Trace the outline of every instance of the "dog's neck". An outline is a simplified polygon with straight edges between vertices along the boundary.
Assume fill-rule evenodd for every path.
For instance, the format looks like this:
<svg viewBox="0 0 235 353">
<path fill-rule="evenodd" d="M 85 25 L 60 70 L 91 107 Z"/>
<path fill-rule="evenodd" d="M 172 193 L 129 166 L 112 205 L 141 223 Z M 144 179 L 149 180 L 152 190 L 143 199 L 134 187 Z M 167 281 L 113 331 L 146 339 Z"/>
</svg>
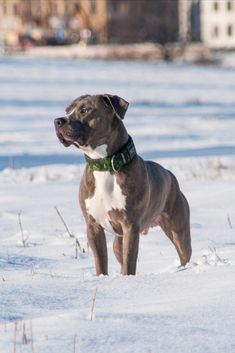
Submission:
<svg viewBox="0 0 235 353">
<path fill-rule="evenodd" d="M 127 142 L 129 137 L 127 132 L 126 129 L 122 123 L 120 124 L 118 124 L 112 132 L 112 134 L 110 134 L 107 145 L 107 156 L 110 156 L 114 154 L 122 148 Z"/>
<path fill-rule="evenodd" d="M 104 158 L 108 156 L 111 156 L 121 149 L 127 142 L 129 137 L 127 132 L 123 124 L 118 124 L 116 127 L 108 137 L 108 139 L 101 144 L 93 148 L 90 146 L 83 148 L 85 154 L 92 159 L 97 159 Z"/>
<path fill-rule="evenodd" d="M 94 148 L 88 147 L 84 149 L 85 154 L 85 158 L 90 168 L 94 172 L 114 172 L 116 173 L 122 170 L 124 166 L 132 162 L 132 161 L 136 155 L 135 147 L 131 137 L 128 135 L 126 130 L 123 124 L 118 124 L 114 130 L 112 130 L 112 134 L 108 134 L 108 138 L 104 142 L 103 144 L 100 144 Z"/>
<path fill-rule="evenodd" d="M 91 158 L 87 155 L 85 153 L 85 158 L 91 170 L 95 172 L 114 172 L 116 173 L 121 171 L 126 165 L 130 164 L 136 155 L 136 152 L 134 144 L 132 138 L 129 136 L 127 143 L 125 145 L 124 144 L 120 150 L 115 152 L 115 154 L 101 158 Z M 102 145 L 94 151 L 93 151 L 92 155 L 95 156 L 100 155 L 100 151 L 105 149 L 106 145 Z"/>
</svg>

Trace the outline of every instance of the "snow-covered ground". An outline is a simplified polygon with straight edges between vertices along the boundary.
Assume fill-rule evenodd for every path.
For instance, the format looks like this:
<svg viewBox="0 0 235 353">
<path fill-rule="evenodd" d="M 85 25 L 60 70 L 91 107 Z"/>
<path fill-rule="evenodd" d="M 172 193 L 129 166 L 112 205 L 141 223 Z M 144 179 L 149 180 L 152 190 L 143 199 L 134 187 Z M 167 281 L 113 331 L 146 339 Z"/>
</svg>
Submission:
<svg viewBox="0 0 235 353">
<path fill-rule="evenodd" d="M 0 185 L 0 353 L 24 352 L 47 353 L 133 353 L 235 353 L 235 100 L 234 96 L 235 78 L 235 69 L 166 64 L 123 62 L 45 60 L 17 58 L 1 58 L 0 63 Z M 107 234 L 109 253 L 109 277 L 96 277 L 92 254 L 87 248 L 85 226 L 77 200 L 77 191 L 84 164 L 83 156 L 74 148 L 66 149 L 58 143 L 54 132 L 53 119 L 63 114 L 65 108 L 73 98 L 86 93 L 106 93 L 117 94 L 130 101 L 130 107 L 125 119 L 126 125 L 136 144 L 138 152 L 146 159 L 154 159 L 174 172 L 178 178 L 182 189 L 190 202 L 193 253 L 191 263 L 183 270 L 178 267 L 179 263 L 175 250 L 160 229 L 152 229 L 148 236 L 141 237 L 137 276 L 125 277 L 119 276 L 119 268 L 112 251 L 112 234 Z M 69 237 L 55 209 L 55 205 L 59 209 L 70 230 L 78 239 L 85 252 L 79 252 L 76 260 L 74 240 Z"/>
</svg>

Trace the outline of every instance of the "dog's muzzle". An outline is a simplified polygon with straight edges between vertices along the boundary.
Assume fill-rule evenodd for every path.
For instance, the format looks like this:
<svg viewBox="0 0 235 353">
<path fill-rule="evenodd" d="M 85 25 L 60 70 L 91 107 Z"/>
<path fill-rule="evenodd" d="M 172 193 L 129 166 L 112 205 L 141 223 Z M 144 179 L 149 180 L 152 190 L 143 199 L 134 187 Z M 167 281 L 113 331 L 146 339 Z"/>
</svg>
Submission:
<svg viewBox="0 0 235 353">
<path fill-rule="evenodd" d="M 85 142 L 84 138 L 81 133 L 81 130 L 79 134 L 74 131 L 72 131 L 69 120 L 65 117 L 59 117 L 54 120 L 55 130 L 56 130 L 56 134 L 60 142 L 66 147 L 70 146 L 72 144 L 78 148 L 80 148 L 80 146 L 84 146 Z M 78 121 L 77 124 L 81 124 L 79 126 L 82 124 Z"/>
<path fill-rule="evenodd" d="M 72 143 L 68 141 L 67 140 L 64 135 L 63 130 L 64 129 L 62 129 L 65 124 L 67 120 L 66 118 L 62 117 L 58 118 L 57 117 L 54 121 L 55 128 L 56 132 L 56 134 L 60 142 L 66 147 L 67 147 Z"/>
</svg>

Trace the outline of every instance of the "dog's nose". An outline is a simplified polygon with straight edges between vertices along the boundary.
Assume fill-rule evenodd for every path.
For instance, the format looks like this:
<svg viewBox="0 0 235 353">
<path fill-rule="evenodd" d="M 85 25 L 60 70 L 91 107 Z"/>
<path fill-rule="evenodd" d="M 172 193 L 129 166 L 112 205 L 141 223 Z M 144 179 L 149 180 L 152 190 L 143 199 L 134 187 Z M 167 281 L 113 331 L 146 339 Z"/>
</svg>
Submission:
<svg viewBox="0 0 235 353">
<path fill-rule="evenodd" d="M 65 124 L 66 120 L 66 118 L 62 117 L 58 118 L 57 117 L 54 121 L 54 124 L 56 128 L 60 128 L 61 127 Z"/>
</svg>

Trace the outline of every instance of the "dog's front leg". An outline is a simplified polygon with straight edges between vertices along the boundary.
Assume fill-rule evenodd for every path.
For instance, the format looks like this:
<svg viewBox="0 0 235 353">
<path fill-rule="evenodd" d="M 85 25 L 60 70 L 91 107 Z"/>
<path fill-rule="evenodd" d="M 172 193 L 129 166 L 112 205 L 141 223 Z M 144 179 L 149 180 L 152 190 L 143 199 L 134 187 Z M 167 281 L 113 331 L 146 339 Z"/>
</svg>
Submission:
<svg viewBox="0 0 235 353">
<path fill-rule="evenodd" d="M 96 273 L 98 275 L 102 274 L 107 276 L 108 272 L 108 264 L 107 247 L 105 235 L 103 228 L 99 225 L 95 223 L 91 222 L 89 224 L 88 222 L 87 233 L 88 241 L 91 248 L 95 259 Z"/>
<path fill-rule="evenodd" d="M 123 241 L 123 262 L 121 272 L 124 275 L 135 275 L 136 271 L 136 265 L 138 253 L 139 241 L 139 226 L 134 224 L 132 224 L 125 227 Z"/>
</svg>

